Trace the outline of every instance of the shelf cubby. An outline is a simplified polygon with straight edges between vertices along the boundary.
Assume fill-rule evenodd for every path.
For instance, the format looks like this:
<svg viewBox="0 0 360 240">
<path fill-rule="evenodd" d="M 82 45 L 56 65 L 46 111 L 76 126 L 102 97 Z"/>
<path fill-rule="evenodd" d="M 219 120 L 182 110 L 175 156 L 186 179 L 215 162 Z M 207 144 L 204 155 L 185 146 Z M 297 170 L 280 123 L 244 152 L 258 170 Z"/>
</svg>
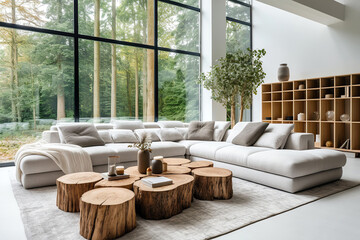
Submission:
<svg viewBox="0 0 360 240">
<path fill-rule="evenodd" d="M 306 111 L 306 101 L 294 101 L 294 119 L 297 120 L 299 119 L 297 117 L 299 113 L 304 113 L 305 115 Z"/>
<path fill-rule="evenodd" d="M 351 149 L 357 151 L 355 150 L 360 150 L 360 123 L 353 123 L 352 126 L 352 130 L 351 141 Z"/>
<path fill-rule="evenodd" d="M 265 101 L 271 101 L 271 93 L 262 93 L 262 100 Z"/>
<path fill-rule="evenodd" d="M 329 111 L 334 111 L 334 100 L 326 99 L 328 100 L 321 100 L 321 114 L 320 112 L 321 121 L 328 121 L 327 118 L 327 114 L 325 114 Z"/>
<path fill-rule="evenodd" d="M 334 96 L 334 88 L 329 88 L 325 89 L 321 89 L 321 98 L 324 99 L 327 97 L 324 97 L 328 94 L 333 94 L 333 95 L 332 99 Z"/>
<path fill-rule="evenodd" d="M 306 132 L 308 133 L 312 133 L 314 136 L 314 143 L 316 140 L 316 135 L 319 134 L 320 134 L 320 123 L 316 122 L 307 122 L 307 128 Z"/>
<path fill-rule="evenodd" d="M 266 120 L 266 117 L 271 117 L 271 102 L 265 102 L 267 103 L 262 103 L 262 120 Z"/>
<path fill-rule="evenodd" d="M 319 99 L 320 97 L 320 91 L 318 90 L 307 90 L 307 99 Z"/>
<path fill-rule="evenodd" d="M 320 86 L 320 79 L 308 79 L 306 82 L 307 89 L 319 88 Z"/>
<path fill-rule="evenodd" d="M 263 84 L 262 87 L 262 93 L 271 93 L 271 84 L 266 85 L 268 84 Z"/>
<path fill-rule="evenodd" d="M 321 119 L 316 119 L 315 114 L 316 111 L 319 115 L 320 114 L 319 109 L 320 111 L 320 101 L 318 100 L 310 100 L 306 102 L 308 103 L 307 104 L 306 119 L 307 120 L 317 121 Z"/>
<path fill-rule="evenodd" d="M 282 93 L 280 92 L 276 92 L 271 94 L 272 101 L 278 101 L 282 100 Z"/>
<path fill-rule="evenodd" d="M 354 97 L 360 97 L 360 86 L 353 86 L 351 90 L 351 96 Z"/>
<path fill-rule="evenodd" d="M 335 121 L 341 121 L 340 116 L 343 114 L 348 114 L 351 118 L 350 112 L 351 114 L 350 107 L 351 103 L 350 99 L 336 99 L 335 102 Z"/>
<path fill-rule="evenodd" d="M 347 123 L 336 123 L 335 126 L 335 134 L 336 138 L 335 139 L 335 143 L 334 147 L 339 149 L 348 138 L 350 141 L 351 124 Z M 351 145 L 351 140 L 350 143 Z"/>
<path fill-rule="evenodd" d="M 272 114 L 271 118 L 274 122 L 275 121 L 279 118 L 282 118 L 282 103 L 280 102 L 273 102 L 271 108 L 272 106 L 272 112 L 271 110 Z"/>
<path fill-rule="evenodd" d="M 351 115 L 351 121 L 360 121 L 360 98 L 355 98 L 350 100 L 352 101 L 351 108 L 352 108 Z M 360 138 L 360 134 L 358 137 Z"/>
<path fill-rule="evenodd" d="M 334 124 L 332 123 L 322 123 L 321 126 L 321 132 L 320 130 L 321 138 L 321 147 L 326 147 L 326 142 L 328 141 L 332 141 L 330 142 L 334 143 Z"/>
<path fill-rule="evenodd" d="M 305 100 L 306 98 L 306 90 L 302 90 L 300 91 L 295 91 L 294 94 L 294 100 Z"/>
<path fill-rule="evenodd" d="M 327 78 L 323 78 L 319 79 L 321 80 L 321 88 L 332 87 L 334 86 L 334 77 L 325 77 Z"/>
<path fill-rule="evenodd" d="M 293 92 L 283 92 L 283 100 L 293 100 Z"/>
<path fill-rule="evenodd" d="M 335 79 L 335 86 L 349 86 L 351 83 L 350 84 L 351 80 L 350 82 L 351 78 L 351 75 L 345 75 L 343 76 L 336 76 Z"/>
<path fill-rule="evenodd" d="M 271 91 L 273 92 L 282 91 L 282 83 L 272 83 L 271 86 Z"/>
<path fill-rule="evenodd" d="M 293 82 L 289 81 L 290 82 L 283 82 L 283 85 L 282 90 L 284 91 L 288 91 L 293 90 Z"/>
<path fill-rule="evenodd" d="M 306 80 L 299 80 L 301 81 L 298 80 L 296 81 L 294 81 L 294 90 L 300 90 L 299 87 L 300 85 L 304 85 L 305 89 L 306 87 Z"/>
<path fill-rule="evenodd" d="M 294 132 L 306 132 L 306 123 L 304 122 L 295 122 L 294 125 Z"/>
<path fill-rule="evenodd" d="M 283 105 L 283 113 L 282 117 L 284 121 L 286 121 L 286 117 L 292 117 L 290 116 L 294 117 L 293 114 L 293 102 L 284 102 Z"/>
<path fill-rule="evenodd" d="M 360 85 L 360 74 L 353 74 L 351 77 L 352 81 L 351 79 L 351 84 L 354 85 Z"/>
<path fill-rule="evenodd" d="M 335 93 L 334 97 L 337 98 L 341 98 L 342 95 L 346 96 L 345 95 L 345 87 L 338 87 L 335 89 Z"/>
</svg>

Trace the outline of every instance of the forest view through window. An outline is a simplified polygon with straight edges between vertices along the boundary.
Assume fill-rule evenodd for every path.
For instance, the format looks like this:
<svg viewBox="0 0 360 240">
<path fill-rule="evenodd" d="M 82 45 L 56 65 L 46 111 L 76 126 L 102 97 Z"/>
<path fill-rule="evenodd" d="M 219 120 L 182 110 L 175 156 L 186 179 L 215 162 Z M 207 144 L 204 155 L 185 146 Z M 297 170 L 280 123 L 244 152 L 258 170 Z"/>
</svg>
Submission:
<svg viewBox="0 0 360 240">
<path fill-rule="evenodd" d="M 199 87 L 196 83 L 199 74 L 200 58 L 200 17 L 199 0 L 174 1 L 158 0 L 35 0 L 0 0 L 0 161 L 11 160 L 21 144 L 37 141 L 42 132 L 58 121 L 108 122 L 112 119 L 139 119 L 144 121 L 169 120 L 191 121 L 199 119 Z"/>
</svg>

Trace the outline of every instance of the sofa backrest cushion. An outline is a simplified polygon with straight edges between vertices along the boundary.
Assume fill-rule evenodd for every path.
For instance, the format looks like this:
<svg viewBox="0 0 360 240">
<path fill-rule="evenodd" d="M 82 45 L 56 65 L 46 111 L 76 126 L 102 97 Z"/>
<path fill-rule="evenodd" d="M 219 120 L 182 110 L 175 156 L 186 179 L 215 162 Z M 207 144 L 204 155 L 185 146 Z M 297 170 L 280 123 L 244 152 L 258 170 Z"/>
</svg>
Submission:
<svg viewBox="0 0 360 240">
<path fill-rule="evenodd" d="M 284 148 L 285 145 L 290 134 L 294 127 L 294 125 L 292 124 L 269 124 L 265 131 L 262 135 L 256 142 L 253 146 L 262 147 L 266 147 L 270 148 L 279 149 Z"/>
<path fill-rule="evenodd" d="M 112 123 L 114 125 L 114 129 L 126 129 L 134 131 L 136 129 L 143 129 L 145 128 L 143 122 L 139 120 L 132 120 L 134 121 L 126 120 L 113 120 Z"/>
<path fill-rule="evenodd" d="M 198 140 L 213 141 L 214 127 L 215 122 L 213 121 L 204 122 L 198 121 L 192 121 L 189 126 L 187 135 L 187 139 L 190 140 Z"/>
<path fill-rule="evenodd" d="M 98 132 L 100 136 L 106 144 L 107 143 L 113 143 L 112 137 L 111 136 L 109 130 L 99 130 Z"/>
<path fill-rule="evenodd" d="M 156 142 L 160 141 L 160 139 L 157 133 L 158 130 L 161 130 L 158 128 L 150 128 L 146 129 L 137 129 L 134 131 L 138 139 L 140 139 L 143 134 L 148 134 L 151 139 L 152 142 Z"/>
<path fill-rule="evenodd" d="M 231 130 L 231 131 L 228 135 L 227 140 L 226 138 L 226 142 L 231 143 L 232 143 L 232 141 L 245 127 L 248 123 L 249 122 L 238 122 Z"/>
<path fill-rule="evenodd" d="M 164 129 L 159 129 L 157 133 L 158 133 L 158 135 L 162 142 L 163 141 L 179 141 L 184 139 L 182 134 L 177 129 L 173 128 L 162 128 Z"/>
<path fill-rule="evenodd" d="M 216 141 L 221 141 L 223 138 L 226 132 L 229 128 L 231 124 L 230 122 L 226 121 L 215 121 L 214 128 L 213 140 Z"/>
<path fill-rule="evenodd" d="M 174 128 L 178 130 L 181 135 L 182 135 L 183 139 L 187 139 L 188 127 L 184 127 L 180 128 Z"/>
<path fill-rule="evenodd" d="M 184 123 L 180 121 L 158 121 L 158 126 L 159 124 L 160 128 L 171 128 L 180 127 L 184 127 Z"/>
<path fill-rule="evenodd" d="M 270 123 L 258 122 L 250 122 L 244 127 L 242 131 L 238 133 L 238 135 L 233 138 L 232 143 L 237 145 L 246 146 L 252 146 L 260 137 L 262 135 L 269 124 Z"/>
<path fill-rule="evenodd" d="M 146 129 L 149 128 L 160 128 L 159 124 L 156 122 L 143 122 L 144 126 Z"/>
<path fill-rule="evenodd" d="M 58 127 L 59 135 L 61 143 L 72 144 L 78 145 L 82 147 L 97 146 L 101 146 L 105 145 L 104 141 L 103 141 L 94 125 L 93 124 L 85 123 L 77 123 L 79 124 L 67 125 L 59 125 Z"/>
<path fill-rule="evenodd" d="M 109 132 L 114 143 L 134 143 L 138 141 L 138 140 L 135 134 L 132 130 L 126 129 L 111 129 L 113 130 L 109 130 Z"/>
</svg>

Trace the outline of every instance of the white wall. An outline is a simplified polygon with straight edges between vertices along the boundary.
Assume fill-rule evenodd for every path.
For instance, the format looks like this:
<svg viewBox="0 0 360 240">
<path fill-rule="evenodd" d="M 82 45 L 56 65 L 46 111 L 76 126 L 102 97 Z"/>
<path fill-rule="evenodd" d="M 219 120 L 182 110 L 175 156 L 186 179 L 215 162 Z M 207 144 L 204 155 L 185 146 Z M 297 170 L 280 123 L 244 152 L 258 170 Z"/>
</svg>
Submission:
<svg viewBox="0 0 360 240">
<path fill-rule="evenodd" d="M 263 48 L 268 52 L 263 59 L 263 66 L 267 76 L 265 82 L 277 82 L 277 69 L 280 63 L 288 63 L 290 70 L 290 80 L 354 73 L 360 73 L 360 0 L 337 0 L 346 5 L 346 16 L 344 22 L 335 24 L 330 26 L 326 26 L 256 1 L 253 2 L 253 49 L 259 49 Z M 254 97 L 253 104 L 253 121 L 261 121 L 261 89 L 259 87 L 258 94 Z"/>
</svg>

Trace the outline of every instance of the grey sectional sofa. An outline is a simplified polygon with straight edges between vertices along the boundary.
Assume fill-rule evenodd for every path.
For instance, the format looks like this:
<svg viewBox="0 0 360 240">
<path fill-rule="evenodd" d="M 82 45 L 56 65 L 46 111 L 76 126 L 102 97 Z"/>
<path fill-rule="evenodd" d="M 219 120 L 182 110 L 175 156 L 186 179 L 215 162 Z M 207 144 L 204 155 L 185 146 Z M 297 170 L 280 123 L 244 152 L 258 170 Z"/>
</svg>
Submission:
<svg viewBox="0 0 360 240">
<path fill-rule="evenodd" d="M 342 175 L 342 168 L 346 162 L 346 158 L 343 153 L 331 150 L 319 149 L 314 149 L 313 135 L 305 133 L 291 133 L 286 142 L 284 149 L 275 149 L 260 147 L 235 145 L 225 141 L 232 130 L 227 130 L 221 141 L 182 140 L 174 142 L 155 139 L 152 144 L 152 156 L 161 155 L 165 157 L 186 157 L 193 161 L 206 160 L 214 161 L 214 166 L 229 169 L 233 172 L 233 176 L 293 193 L 322 184 L 340 179 Z M 63 173 L 53 161 L 43 156 L 33 155 L 24 158 L 20 166 L 22 173 L 22 183 L 25 188 L 30 188 L 54 185 L 56 181 Z M 116 155 L 120 156 L 125 167 L 136 165 L 137 149 L 128 148 L 129 143 L 116 143 L 109 141 L 103 146 L 96 146 L 83 148 L 90 155 L 95 172 L 107 172 L 107 156 Z M 56 126 L 49 131 L 43 132 L 43 140 L 52 143 L 60 142 Z M 160 127 L 157 123 L 145 123 L 143 131 L 156 132 Z M 111 124 L 97 124 L 98 132 L 111 131 L 115 127 Z M 184 128 L 187 124 L 180 126 L 178 121 L 175 126 Z M 171 123 L 162 127 L 174 127 Z"/>
</svg>

